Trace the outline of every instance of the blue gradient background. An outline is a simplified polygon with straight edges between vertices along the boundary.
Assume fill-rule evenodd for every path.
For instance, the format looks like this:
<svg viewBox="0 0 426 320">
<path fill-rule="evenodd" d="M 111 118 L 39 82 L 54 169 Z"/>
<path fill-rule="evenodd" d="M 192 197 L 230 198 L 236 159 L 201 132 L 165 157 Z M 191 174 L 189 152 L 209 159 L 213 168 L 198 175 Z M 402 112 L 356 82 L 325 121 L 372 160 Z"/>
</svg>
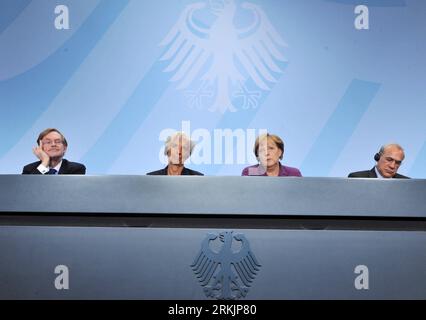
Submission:
<svg viewBox="0 0 426 320">
<path fill-rule="evenodd" d="M 223 114 L 188 107 L 184 94 L 170 80 L 171 74 L 163 71 L 169 63 L 159 60 L 168 48 L 159 45 L 177 21 L 184 8 L 196 1 L 86 0 L 0 0 L 0 173 L 20 173 L 23 165 L 36 160 L 31 151 L 39 132 L 47 127 L 58 127 L 69 140 L 68 160 L 86 163 L 88 174 L 142 174 L 163 167 L 158 158 L 163 142 L 159 140 L 160 131 L 168 128 L 181 129 L 182 121 L 190 121 L 192 131 L 203 127 L 213 134 L 213 129 L 265 129 L 282 137 L 286 145 L 285 164 L 300 168 L 304 176 L 345 176 L 352 171 L 371 169 L 374 164 L 373 155 L 383 143 L 398 142 L 406 149 L 406 158 L 399 172 L 417 178 L 426 178 L 426 0 L 254 0 L 250 2 L 260 5 L 274 27 L 288 45 L 282 52 L 288 61 L 279 65 L 283 72 L 269 91 L 263 91 L 258 108 Z M 241 164 L 227 165 L 191 164 L 187 166 L 210 175 L 240 175 L 243 167 L 254 163 L 254 157 Z M 70 12 L 70 30 L 55 30 L 54 25 L 54 7 L 60 4 L 68 5 Z M 359 4 L 370 6 L 370 30 L 356 30 L 354 7 Z"/>
</svg>

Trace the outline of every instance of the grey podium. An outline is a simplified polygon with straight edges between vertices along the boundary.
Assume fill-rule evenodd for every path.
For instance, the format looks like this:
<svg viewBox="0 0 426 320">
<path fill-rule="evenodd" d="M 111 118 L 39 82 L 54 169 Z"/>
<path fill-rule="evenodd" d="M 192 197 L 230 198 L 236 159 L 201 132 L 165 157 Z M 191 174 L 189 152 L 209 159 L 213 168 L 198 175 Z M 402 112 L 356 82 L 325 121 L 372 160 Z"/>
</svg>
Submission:
<svg viewBox="0 0 426 320">
<path fill-rule="evenodd" d="M 250 299 L 426 299 L 426 180 L 393 180 L 326 178 L 204 177 L 132 176 L 40 176 L 0 175 L 0 299 Z"/>
</svg>

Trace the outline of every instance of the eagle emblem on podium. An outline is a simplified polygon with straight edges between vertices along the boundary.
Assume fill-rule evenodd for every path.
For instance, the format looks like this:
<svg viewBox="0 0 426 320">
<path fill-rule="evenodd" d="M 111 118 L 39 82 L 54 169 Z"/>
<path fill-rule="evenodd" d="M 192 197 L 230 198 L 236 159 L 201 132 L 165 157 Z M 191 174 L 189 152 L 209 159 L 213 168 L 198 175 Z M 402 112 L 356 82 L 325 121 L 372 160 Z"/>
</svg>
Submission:
<svg viewBox="0 0 426 320">
<path fill-rule="evenodd" d="M 242 297 L 246 297 L 250 287 L 261 266 L 251 249 L 248 241 L 243 234 L 230 231 L 226 231 L 218 234 L 209 233 L 203 241 L 199 252 L 191 265 L 191 267 L 203 288 L 206 296 L 210 298 L 223 299 L 227 300 L 238 299 Z"/>
</svg>

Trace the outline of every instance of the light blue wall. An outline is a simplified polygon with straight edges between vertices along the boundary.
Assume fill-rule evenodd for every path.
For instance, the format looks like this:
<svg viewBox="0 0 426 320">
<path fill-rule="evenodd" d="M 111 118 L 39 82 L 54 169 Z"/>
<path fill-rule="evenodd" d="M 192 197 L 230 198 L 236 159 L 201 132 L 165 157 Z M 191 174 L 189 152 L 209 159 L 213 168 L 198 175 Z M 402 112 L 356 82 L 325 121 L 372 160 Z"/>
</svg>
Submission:
<svg viewBox="0 0 426 320">
<path fill-rule="evenodd" d="M 222 7 L 228 0 L 195 1 L 87 0 L 0 0 L 0 173 L 19 173 L 25 164 L 36 160 L 31 151 L 39 132 L 47 127 L 58 127 L 69 140 L 68 159 L 85 163 L 89 174 L 142 174 L 162 167 L 159 157 L 163 143 L 159 136 L 165 128 L 180 130 L 189 123 L 190 132 L 199 143 L 189 167 L 211 175 L 239 175 L 243 167 L 256 162 L 251 153 L 253 135 L 264 129 L 281 136 L 286 144 L 285 164 L 300 168 L 304 176 L 345 176 L 352 171 L 370 169 L 374 164 L 373 155 L 383 143 L 398 142 L 406 149 L 406 158 L 399 172 L 416 178 L 426 178 L 426 1 L 417 0 L 252 0 L 260 14 L 258 24 L 251 28 L 255 16 L 242 1 L 232 1 L 214 14 L 213 9 Z M 194 15 L 184 18 L 206 32 L 188 28 L 184 33 L 186 41 L 206 55 L 205 63 L 196 68 L 197 56 L 186 59 L 193 63 L 184 75 L 194 72 L 193 81 L 181 88 L 182 82 L 170 80 L 184 67 L 185 60 L 172 71 L 165 71 L 185 46 L 172 50 L 174 38 L 166 39 L 175 27 L 185 27 L 189 24 L 178 24 L 186 9 L 194 8 Z M 226 132 L 225 128 L 241 134 L 249 141 L 239 146 L 235 142 L 233 161 L 214 164 L 214 155 L 220 148 L 214 133 Z M 367 4 L 369 11 L 369 30 L 357 30 L 354 25 L 356 5 Z M 55 29 L 55 7 L 61 4 L 69 7 L 70 30 Z M 208 111 L 217 102 L 221 108 L 228 97 L 236 111 Z M 249 59 L 251 67 L 259 58 L 258 71 L 250 72 L 240 57 Z M 247 50 L 254 47 L 256 51 L 247 58 Z M 219 90 L 220 79 L 229 85 Z M 212 85 L 203 87 L 210 74 Z M 265 45 L 267 38 L 272 39 L 268 51 Z M 229 8 L 233 3 L 237 6 L 233 14 Z M 222 153 L 230 152 L 223 146 Z"/>
</svg>

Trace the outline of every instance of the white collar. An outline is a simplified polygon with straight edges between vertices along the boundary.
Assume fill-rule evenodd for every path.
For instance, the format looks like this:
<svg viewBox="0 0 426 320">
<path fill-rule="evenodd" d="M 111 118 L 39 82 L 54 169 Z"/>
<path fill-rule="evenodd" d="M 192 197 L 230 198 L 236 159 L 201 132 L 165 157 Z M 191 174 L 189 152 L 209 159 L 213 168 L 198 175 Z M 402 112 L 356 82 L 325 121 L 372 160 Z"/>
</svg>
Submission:
<svg viewBox="0 0 426 320">
<path fill-rule="evenodd" d="M 380 179 L 384 179 L 386 178 L 382 176 L 377 168 L 377 166 L 374 167 L 376 174 L 377 178 Z"/>
</svg>

